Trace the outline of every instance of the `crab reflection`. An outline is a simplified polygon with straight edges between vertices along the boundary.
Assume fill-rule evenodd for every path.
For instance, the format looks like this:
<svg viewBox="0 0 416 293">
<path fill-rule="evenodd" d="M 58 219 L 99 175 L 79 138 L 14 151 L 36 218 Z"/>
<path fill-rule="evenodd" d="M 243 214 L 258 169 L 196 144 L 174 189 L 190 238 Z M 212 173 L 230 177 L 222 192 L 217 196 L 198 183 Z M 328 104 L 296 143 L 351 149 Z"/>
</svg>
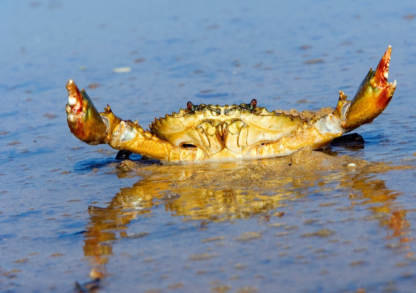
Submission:
<svg viewBox="0 0 416 293">
<path fill-rule="evenodd" d="M 131 187 L 121 189 L 105 208 L 90 207 L 90 222 L 87 228 L 84 250 L 85 256 L 91 256 L 92 267 L 106 264 L 112 252 L 111 242 L 120 237 L 129 237 L 126 231 L 130 222 L 137 218 L 150 216 L 155 207 L 161 206 L 174 217 L 179 216 L 186 220 L 210 221 L 215 222 L 246 218 L 261 214 L 266 221 L 271 217 L 280 215 L 275 210 L 280 207 L 294 205 L 291 201 L 308 195 L 328 192 L 349 195 L 352 208 L 356 205 L 367 205 L 371 216 L 378 220 L 380 225 L 387 227 L 388 237 L 397 237 L 402 242 L 411 241 L 405 234 L 411 223 L 405 218 L 407 211 L 393 204 L 400 192 L 388 189 L 383 181 L 377 177 L 377 173 L 386 172 L 389 168 L 356 161 L 357 170 L 352 170 L 347 167 L 352 158 L 332 157 L 321 153 L 314 156 L 316 160 L 309 162 L 301 161 L 295 156 L 283 158 L 247 162 L 181 166 L 140 165 L 129 162 L 125 162 L 133 172 L 134 176 L 138 175 L 142 178 Z M 331 171 L 333 163 L 343 166 Z M 127 176 L 123 172 L 118 176 Z"/>
<path fill-rule="evenodd" d="M 351 188 L 352 192 L 350 195 L 352 205 L 371 205 L 367 208 L 372 211 L 375 216 L 379 216 L 380 226 L 388 226 L 388 238 L 399 237 L 400 242 L 408 242 L 412 239 L 406 236 L 408 234 L 407 229 L 410 228 L 410 222 L 405 218 L 407 212 L 405 209 L 394 206 L 394 201 L 401 193 L 387 188 L 384 181 L 376 177 L 376 174 L 372 173 L 362 173 L 351 177 L 350 181 L 341 183 L 346 187 Z"/>
</svg>

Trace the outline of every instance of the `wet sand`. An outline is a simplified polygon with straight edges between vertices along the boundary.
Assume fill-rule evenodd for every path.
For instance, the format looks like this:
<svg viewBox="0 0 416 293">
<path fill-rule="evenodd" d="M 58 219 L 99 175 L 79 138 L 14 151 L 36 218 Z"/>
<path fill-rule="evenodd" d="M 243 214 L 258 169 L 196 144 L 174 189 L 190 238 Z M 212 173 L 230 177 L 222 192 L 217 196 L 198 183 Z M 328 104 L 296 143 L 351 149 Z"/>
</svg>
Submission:
<svg viewBox="0 0 416 293">
<path fill-rule="evenodd" d="M 0 112 L 0 292 L 75 292 L 80 291 L 119 292 L 412 292 L 416 282 L 415 231 L 416 224 L 414 184 L 416 161 L 414 78 L 416 61 L 414 35 L 416 9 L 412 1 L 367 3 L 322 1 L 310 6 L 304 2 L 279 3 L 270 1 L 252 3 L 203 1 L 102 3 L 97 1 L 6 1 L 2 3 L 0 32 L 4 41 L 0 49 L 0 86 L 2 106 Z M 320 152 L 305 150 L 284 158 L 184 165 L 165 165 L 135 156 L 123 161 L 115 159 L 117 152 L 105 146 L 87 146 L 71 135 L 66 124 L 65 106 L 67 99 L 65 84 L 70 77 L 87 90 L 99 110 L 109 104 L 115 113 L 125 119 L 137 120 L 146 128 L 154 118 L 185 107 L 188 100 L 196 104 L 238 104 L 256 98 L 259 105 L 272 109 L 306 111 L 335 106 L 341 89 L 351 98 L 369 69 L 375 66 L 390 43 L 393 49 L 389 80 L 398 80 L 397 90 L 389 107 L 372 123 L 356 130 L 366 140 L 362 147 L 335 146 Z"/>
</svg>

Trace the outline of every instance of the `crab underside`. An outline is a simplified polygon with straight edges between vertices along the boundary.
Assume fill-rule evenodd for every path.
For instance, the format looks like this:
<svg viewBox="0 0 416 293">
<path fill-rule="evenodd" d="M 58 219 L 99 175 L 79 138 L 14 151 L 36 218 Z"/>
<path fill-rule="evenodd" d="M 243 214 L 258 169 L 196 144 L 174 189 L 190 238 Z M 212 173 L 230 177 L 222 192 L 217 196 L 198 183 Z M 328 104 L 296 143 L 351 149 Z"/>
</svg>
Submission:
<svg viewBox="0 0 416 293">
<path fill-rule="evenodd" d="M 72 133 L 81 140 L 90 144 L 98 144 L 105 143 L 125 153 L 136 153 L 164 161 L 173 162 L 219 160 L 242 158 L 262 158 L 288 155 L 304 147 L 317 149 L 327 145 L 336 138 L 364 124 L 369 123 L 384 111 L 390 101 L 396 88 L 396 81 L 388 83 L 388 74 L 391 50 L 389 45 L 375 72 L 371 69 L 364 79 L 352 101 L 347 101 L 347 97 L 341 90 L 338 103 L 334 111 L 328 111 L 328 108 L 323 109 L 320 114 L 311 115 L 307 112 L 298 113 L 294 111 L 269 111 L 262 107 L 258 107 L 255 99 L 248 104 L 217 106 L 219 105 L 194 105 L 188 101 L 187 108 L 155 120 L 150 126 L 150 130 L 146 131 L 136 122 L 121 119 L 114 115 L 108 105 L 104 112 L 99 114 L 85 90 L 80 91 L 72 80 L 68 81 L 67 86 L 69 102 L 66 107 L 68 125 Z"/>
</svg>

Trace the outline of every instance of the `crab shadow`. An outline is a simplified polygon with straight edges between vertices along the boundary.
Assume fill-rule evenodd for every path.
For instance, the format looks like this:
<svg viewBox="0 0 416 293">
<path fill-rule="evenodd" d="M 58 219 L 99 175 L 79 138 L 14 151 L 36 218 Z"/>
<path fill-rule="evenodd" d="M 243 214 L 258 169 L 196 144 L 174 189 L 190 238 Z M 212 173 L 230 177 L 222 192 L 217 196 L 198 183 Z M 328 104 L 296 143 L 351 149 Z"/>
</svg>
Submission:
<svg viewBox="0 0 416 293">
<path fill-rule="evenodd" d="M 88 173 L 96 169 L 109 169 L 113 170 L 115 164 L 121 163 L 120 162 L 124 159 L 122 158 L 117 158 L 117 156 L 113 156 L 115 157 L 105 158 L 93 158 L 80 161 L 76 162 L 74 166 L 74 172 L 82 174 L 84 173 Z M 155 161 L 146 161 L 141 159 L 143 158 L 139 155 L 134 154 L 129 157 L 133 161 L 140 162 L 144 164 L 154 164 L 157 162 Z"/>
</svg>

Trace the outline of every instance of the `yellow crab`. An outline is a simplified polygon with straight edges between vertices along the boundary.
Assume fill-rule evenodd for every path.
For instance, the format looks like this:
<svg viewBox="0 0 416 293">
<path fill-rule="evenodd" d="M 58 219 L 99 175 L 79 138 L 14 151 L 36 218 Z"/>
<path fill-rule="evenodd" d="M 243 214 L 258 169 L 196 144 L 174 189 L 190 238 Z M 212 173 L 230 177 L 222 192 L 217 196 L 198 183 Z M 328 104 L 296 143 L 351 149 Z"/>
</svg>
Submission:
<svg viewBox="0 0 416 293">
<path fill-rule="evenodd" d="M 281 111 L 270 112 L 264 108 L 257 106 L 257 101 L 253 99 L 249 104 L 225 106 L 211 105 L 194 105 L 188 101 L 187 108 L 155 120 L 150 126 L 150 131 L 146 131 L 136 122 L 121 119 L 113 114 L 109 106 L 105 107 L 105 112 L 99 113 L 84 90 L 80 91 L 72 79 L 66 84 L 69 102 L 66 107 L 68 125 L 72 133 L 81 140 L 89 144 L 109 144 L 112 148 L 143 155 L 167 162 L 182 162 L 214 160 L 229 160 L 243 158 L 264 158 L 288 155 L 304 147 L 318 149 L 328 144 L 334 139 L 364 124 L 372 122 L 388 105 L 396 88 L 396 81 L 388 83 L 388 72 L 392 46 L 389 46 L 375 72 L 371 69 L 361 84 L 353 100 L 347 101 L 347 97 L 341 90 L 338 103 L 334 111 L 326 115 L 317 115 L 309 119 L 300 114 Z"/>
</svg>

